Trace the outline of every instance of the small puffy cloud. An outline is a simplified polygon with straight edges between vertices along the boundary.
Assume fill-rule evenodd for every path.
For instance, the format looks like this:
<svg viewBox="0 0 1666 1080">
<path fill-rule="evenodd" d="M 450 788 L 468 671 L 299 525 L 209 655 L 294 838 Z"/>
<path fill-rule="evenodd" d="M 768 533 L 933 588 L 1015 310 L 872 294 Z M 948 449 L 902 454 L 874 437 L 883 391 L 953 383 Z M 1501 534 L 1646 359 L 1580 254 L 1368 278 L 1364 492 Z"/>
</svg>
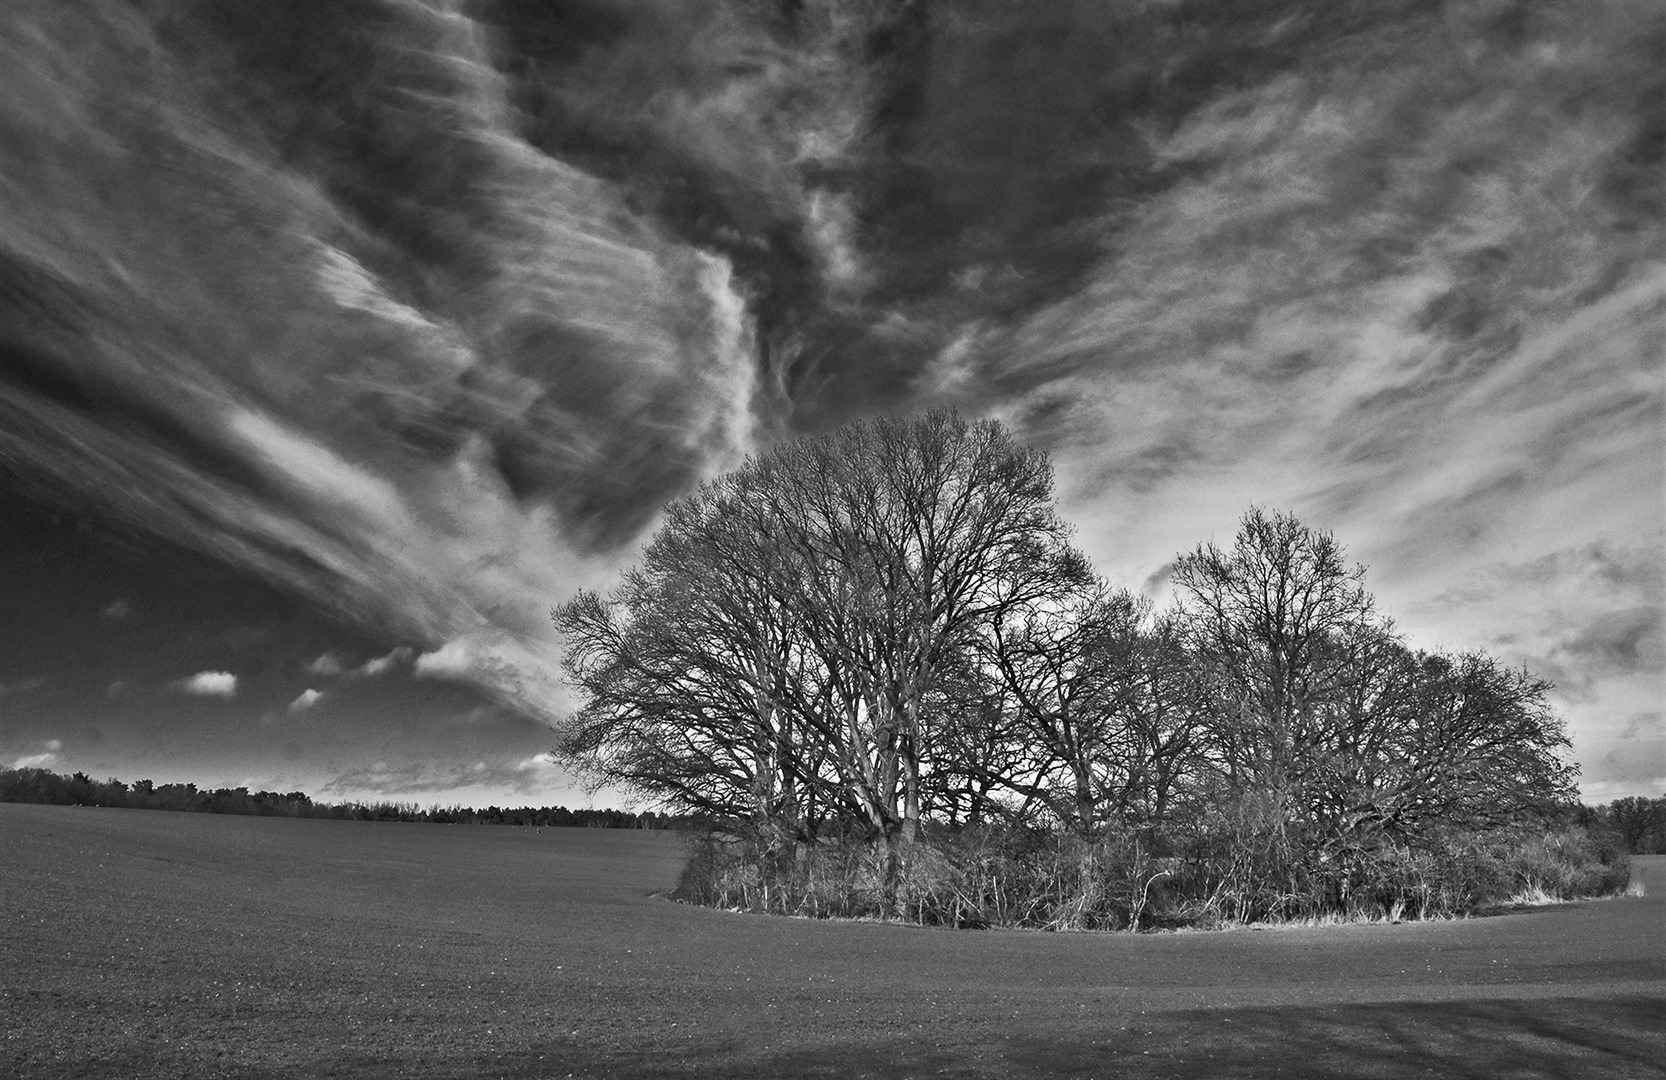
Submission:
<svg viewBox="0 0 1666 1080">
<path fill-rule="evenodd" d="M 115 620 L 125 619 L 131 612 L 130 602 L 125 598 L 119 598 L 102 609 L 101 614 L 104 618 Z"/>
<path fill-rule="evenodd" d="M 174 683 L 177 688 L 187 693 L 203 696 L 233 697 L 236 693 L 238 677 L 233 673 L 221 671 L 204 671 Z"/>
<path fill-rule="evenodd" d="M 322 676 L 332 676 L 342 674 L 344 667 L 334 653 L 326 652 L 304 666 L 304 670 L 311 674 Z"/>
<path fill-rule="evenodd" d="M 407 647 L 397 647 L 384 656 L 372 658 L 355 670 L 355 674 L 365 677 L 374 677 L 384 674 L 399 664 L 408 662 L 415 651 Z"/>
<path fill-rule="evenodd" d="M 436 650 L 416 656 L 413 668 L 418 676 L 438 678 L 467 679 L 481 665 L 476 650 L 467 639 L 458 638 L 446 643 Z"/>
<path fill-rule="evenodd" d="M 323 698 L 323 693 L 315 689 L 308 688 L 289 704 L 288 708 L 290 712 L 295 713 L 301 712 L 311 708 Z"/>
<path fill-rule="evenodd" d="M 547 751 L 532 756 L 519 762 L 515 766 L 516 771 L 523 772 L 530 772 L 550 768 L 556 768 L 559 764 L 553 753 Z"/>
</svg>

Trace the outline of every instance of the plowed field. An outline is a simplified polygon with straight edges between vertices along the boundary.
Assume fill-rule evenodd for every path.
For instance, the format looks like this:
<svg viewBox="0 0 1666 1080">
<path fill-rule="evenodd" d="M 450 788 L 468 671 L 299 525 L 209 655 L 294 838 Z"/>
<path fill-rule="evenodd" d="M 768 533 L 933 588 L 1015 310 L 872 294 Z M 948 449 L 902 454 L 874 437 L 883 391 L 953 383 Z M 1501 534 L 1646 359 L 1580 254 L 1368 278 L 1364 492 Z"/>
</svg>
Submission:
<svg viewBox="0 0 1666 1080">
<path fill-rule="evenodd" d="M 682 858 L 678 837 L 656 833 L 331 822 L 0 804 L 0 1077 L 1211 1077 L 1298 1076 L 1653 1077 L 1666 1075 L 1666 902 L 1634 897 L 1454 923 L 1132 936 L 958 931 L 754 917 L 691 908 L 651 897 L 673 881 Z"/>
</svg>

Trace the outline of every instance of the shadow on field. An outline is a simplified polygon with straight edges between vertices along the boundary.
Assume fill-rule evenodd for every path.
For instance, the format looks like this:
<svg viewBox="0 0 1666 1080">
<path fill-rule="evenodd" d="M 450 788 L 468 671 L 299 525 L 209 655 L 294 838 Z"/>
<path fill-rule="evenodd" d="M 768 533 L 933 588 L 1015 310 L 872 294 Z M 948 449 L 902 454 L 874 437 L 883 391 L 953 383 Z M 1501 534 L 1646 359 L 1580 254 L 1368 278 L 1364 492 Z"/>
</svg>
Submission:
<svg viewBox="0 0 1666 1080">
<path fill-rule="evenodd" d="M 1492 1078 L 1662 1077 L 1666 1053 L 1666 998 L 1633 997 L 1604 1000 L 1573 998 L 1475 1002 L 1406 1003 L 1325 1007 L 1177 1011 L 1146 1016 L 1136 1029 L 1094 1038 L 1088 1032 L 1011 1038 L 979 1045 L 922 1046 L 928 1039 L 830 1045 L 769 1056 L 750 1056 L 729 1045 L 675 1060 L 645 1054 L 586 1061 L 563 1054 L 550 1056 L 577 1077 L 629 1076 L 657 1080 L 715 1077 L 870 1078 L 874 1080 L 1010 1077 L 1328 1077 L 1377 1078 L 1417 1076 Z M 554 1075 L 548 1059 L 522 1073 L 509 1069 L 504 1075 Z"/>
<path fill-rule="evenodd" d="M 1169 1045 L 1133 1051 L 1132 1057 L 1114 1047 L 1051 1045 L 1039 1040 L 1013 1045 L 1008 1054 L 1013 1076 L 1159 1075 L 1164 1076 L 1252 1076 L 1265 1074 L 1348 1077 L 1432 1076 L 1489 1078 L 1520 1077 L 1660 1076 L 1666 1056 L 1666 1031 L 1660 1023 L 1666 1001 L 1640 997 L 1605 1001 L 1572 998 L 1458 1003 L 1453 1002 L 1189 1012 L 1165 1017 Z"/>
</svg>

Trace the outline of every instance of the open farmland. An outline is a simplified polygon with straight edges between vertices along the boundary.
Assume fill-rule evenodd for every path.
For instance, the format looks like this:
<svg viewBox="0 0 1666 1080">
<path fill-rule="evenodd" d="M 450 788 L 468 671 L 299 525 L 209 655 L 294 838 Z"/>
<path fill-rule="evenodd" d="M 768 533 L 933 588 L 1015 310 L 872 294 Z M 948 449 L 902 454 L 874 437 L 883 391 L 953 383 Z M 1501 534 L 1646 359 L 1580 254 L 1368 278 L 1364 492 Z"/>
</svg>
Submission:
<svg viewBox="0 0 1666 1080">
<path fill-rule="evenodd" d="M 738 916 L 652 899 L 674 880 L 682 855 L 679 837 L 659 833 L 426 826 L 217 816 L 0 804 L 0 1075 L 31 1077 L 557 1076 L 628 1077 L 1452 1076 L 1663 1076 L 1666 1047 L 1666 906 L 1653 897 L 1564 906 L 1467 922 L 1137 936 L 958 931 Z"/>
</svg>

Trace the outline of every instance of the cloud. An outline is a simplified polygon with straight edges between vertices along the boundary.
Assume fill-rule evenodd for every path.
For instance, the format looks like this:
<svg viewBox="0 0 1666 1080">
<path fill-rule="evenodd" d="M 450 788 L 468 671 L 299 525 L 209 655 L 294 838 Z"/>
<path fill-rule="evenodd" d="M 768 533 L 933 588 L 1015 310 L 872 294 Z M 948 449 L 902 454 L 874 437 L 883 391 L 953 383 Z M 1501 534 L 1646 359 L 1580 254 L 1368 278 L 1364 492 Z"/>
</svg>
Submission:
<svg viewBox="0 0 1666 1080">
<path fill-rule="evenodd" d="M 647 221 L 618 185 L 527 143 L 516 89 L 498 71 L 494 32 L 463 12 L 441 20 L 399 4 L 371 50 L 405 73 L 385 79 L 380 62 L 357 67 L 363 86 L 321 104 L 325 131 L 388 126 L 413 168 L 361 170 L 355 158 L 320 143 L 277 161 L 258 130 L 293 107 L 291 92 L 258 76 L 219 88 L 251 123 L 216 128 L 196 102 L 191 64 L 143 22 L 96 11 L 74 32 L 45 19 L 0 47 L 0 95 L 18 132 L 78 131 L 87 137 L 73 169 L 55 163 L 7 188 L 21 225 L 0 238 L 0 255 L 16 272 L 0 325 L 24 327 L 24 311 L 74 310 L 57 328 L 13 344 L 31 360 L 0 377 L 0 455 L 45 487 L 273 583 L 352 623 L 431 648 L 484 627 L 524 641 L 526 656 L 553 672 L 548 607 L 611 573 L 612 552 L 635 539 L 667 499 L 752 448 L 756 349 L 745 284 L 727 260 Z M 272 39 L 237 20 L 188 20 L 181 36 L 262 55 Z M 138 145 L 181 163 L 184 187 L 167 186 L 134 165 Z M 107 82 L 151 111 L 141 130 L 108 102 Z M 360 110 L 353 100 L 406 100 L 410 77 L 433 82 L 405 108 Z M 18 153 L 61 164 L 48 136 L 27 134 Z M 337 70 L 345 57 L 329 47 L 302 64 L 315 75 Z M 331 28 L 360 37 L 345 8 Z M 549 702 L 504 702 L 542 716 Z M 398 222 L 368 210 L 398 204 Z M 135 55 L 156 63 L 138 74 Z M 469 230 L 434 227 L 465 219 Z"/>
<path fill-rule="evenodd" d="M 1632 714 L 1620 734 L 1620 739 L 1630 739 L 1642 737 L 1666 737 L 1666 712 L 1658 710 L 1642 711 Z"/>
<path fill-rule="evenodd" d="M 400 646 L 383 656 L 371 658 L 353 671 L 354 675 L 365 677 L 376 677 L 387 673 L 399 665 L 410 662 L 416 651 L 410 647 Z"/>
<path fill-rule="evenodd" d="M 1061 2 L 1042 6 L 870 4 L 766 27 L 736 3 L 610 5 L 605 30 L 536 5 L 389 5 L 368 33 L 351 5 L 334 5 L 318 49 L 277 60 L 262 20 L 184 20 L 167 36 L 100 6 L 75 23 L 38 20 L 0 48 L 0 93 L 31 169 L 9 176 L 0 323 L 24 335 L 0 379 L 0 455 L 29 480 L 272 582 L 353 623 L 420 646 L 416 674 L 469 681 L 526 715 L 550 720 L 566 710 L 548 607 L 617 573 L 666 501 L 760 445 L 866 413 L 945 402 L 1004 419 L 1055 456 L 1064 508 L 1102 572 L 1136 584 L 1200 540 L 1227 537 L 1246 504 L 1286 507 L 1341 536 L 1425 641 L 1507 646 L 1606 705 L 1637 689 L 1659 649 L 1641 597 L 1610 581 L 1587 596 L 1559 569 L 1544 590 L 1485 580 L 1489 567 L 1603 546 L 1661 564 L 1663 468 L 1660 360 L 1666 244 L 1653 151 L 1661 68 L 1636 26 L 1649 1 L 1572 4 L 1504 31 L 1486 4 L 1426 17 L 1401 5 L 1113 5 Z M 236 79 L 205 87 L 177 40 L 255 58 Z M 564 161 L 560 130 L 583 130 L 617 151 Z M 339 148 L 367 138 L 388 151 L 374 161 Z M 166 184 L 141 166 L 153 157 L 180 164 Z M 295 135 L 279 161 L 260 130 Z M 53 139 L 78 133 L 72 168 Z M 195 92 L 226 96 L 225 110 L 200 108 Z"/>
<path fill-rule="evenodd" d="M 39 752 L 14 759 L 10 767 L 15 769 L 36 768 L 50 768 L 61 760 L 62 741 L 54 738 L 40 741 L 36 744 L 44 748 Z"/>
<path fill-rule="evenodd" d="M 1595 784 L 1629 783 L 1636 791 L 1658 783 L 1660 778 L 1666 774 L 1666 735 L 1657 734 L 1651 737 L 1639 737 L 1609 747 L 1601 753 L 1597 763 L 1601 770 L 1601 777 L 1593 779 Z M 1657 793 L 1666 797 L 1666 789 Z"/>
<path fill-rule="evenodd" d="M 356 667 L 348 667 L 341 657 L 332 652 L 323 654 L 304 666 L 303 671 L 322 677 L 345 676 L 356 678 L 371 678 L 387 674 L 398 666 L 409 663 L 415 655 L 416 650 L 408 646 L 400 646 L 381 656 L 370 658 Z"/>
<path fill-rule="evenodd" d="M 125 597 L 112 602 L 102 609 L 101 616 L 107 619 L 120 620 L 127 618 L 131 611 L 130 602 Z"/>
<path fill-rule="evenodd" d="M 317 690 L 308 688 L 289 704 L 288 708 L 291 713 L 298 713 L 314 707 L 325 695 Z"/>
<path fill-rule="evenodd" d="M 1496 649 L 1513 662 L 1524 662 L 1555 683 L 1564 695 L 1592 701 L 1602 685 L 1637 679 L 1659 679 L 1666 668 L 1666 650 L 1662 641 L 1662 588 L 1666 573 L 1661 567 L 1660 553 L 1643 546 L 1623 546 L 1604 539 L 1581 545 L 1555 548 L 1530 557 L 1452 568 L 1444 576 L 1451 584 L 1429 598 L 1405 607 L 1403 614 L 1413 624 L 1465 628 L 1458 645 Z"/>
<path fill-rule="evenodd" d="M 488 662 L 480 653 L 476 645 L 468 640 L 459 638 L 444 645 L 436 650 L 418 655 L 415 660 L 414 671 L 420 677 L 458 679 L 471 677 Z"/>
<path fill-rule="evenodd" d="M 204 671 L 172 684 L 178 689 L 194 695 L 207 696 L 233 697 L 236 693 L 238 680 L 235 674 L 222 671 Z"/>
<path fill-rule="evenodd" d="M 8 684 L 0 683 L 0 698 L 30 691 L 40 688 L 46 684 L 46 678 L 39 676 L 34 676 Z"/>
<path fill-rule="evenodd" d="M 1591 677 L 1615 673 L 1626 674 L 1639 671 L 1658 672 L 1666 669 L 1666 650 L 1663 646 L 1663 612 L 1659 607 L 1647 606 L 1604 612 L 1562 643 L 1559 650 Z"/>
<path fill-rule="evenodd" d="M 478 759 L 468 763 L 438 764 L 430 761 L 393 763 L 382 761 L 341 773 L 320 788 L 323 794 L 380 797 L 407 795 L 430 795 L 463 789 L 495 788 L 503 792 L 529 796 L 548 787 L 563 776 L 546 754 L 516 761 Z"/>
<path fill-rule="evenodd" d="M 520 705 L 521 709 L 548 723 L 556 721 L 570 705 L 568 691 L 561 681 L 558 665 L 552 658 L 556 655 L 554 641 L 536 648 L 517 636 L 494 630 L 485 630 L 453 639 L 435 650 L 417 655 L 412 669 L 418 677 L 465 681 L 484 688 L 503 701 Z M 526 709 L 526 703 L 536 705 L 535 711 Z"/>
</svg>

